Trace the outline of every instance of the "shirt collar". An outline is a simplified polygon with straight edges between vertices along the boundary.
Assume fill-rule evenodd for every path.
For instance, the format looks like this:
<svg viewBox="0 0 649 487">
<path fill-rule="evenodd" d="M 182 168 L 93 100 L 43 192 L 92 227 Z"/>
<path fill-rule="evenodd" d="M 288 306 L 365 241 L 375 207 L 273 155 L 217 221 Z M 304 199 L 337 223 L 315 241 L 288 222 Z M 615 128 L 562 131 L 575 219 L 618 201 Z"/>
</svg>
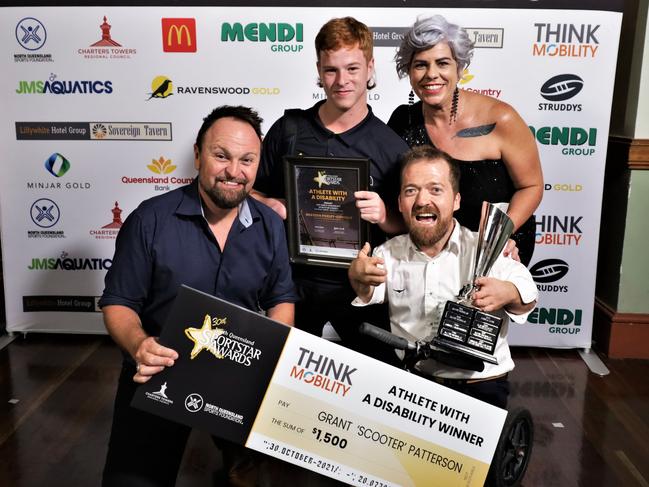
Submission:
<svg viewBox="0 0 649 487">
<path fill-rule="evenodd" d="M 313 122 L 323 131 L 333 136 L 340 138 L 343 142 L 349 146 L 353 146 L 358 142 L 359 136 L 366 137 L 366 132 L 364 131 L 359 132 L 373 117 L 373 112 L 371 106 L 367 104 L 368 112 L 365 118 L 355 126 L 344 132 L 336 134 L 325 127 L 318 115 L 319 108 L 327 100 L 321 100 L 309 109 Z"/>
<path fill-rule="evenodd" d="M 181 215 L 192 216 L 200 216 L 204 218 L 204 213 L 198 189 L 198 178 L 195 178 L 193 182 L 185 187 L 183 196 L 177 208 L 176 213 Z M 248 198 L 246 198 L 238 205 L 238 219 L 244 228 L 248 228 L 253 222 L 252 212 L 248 203 Z"/>
</svg>

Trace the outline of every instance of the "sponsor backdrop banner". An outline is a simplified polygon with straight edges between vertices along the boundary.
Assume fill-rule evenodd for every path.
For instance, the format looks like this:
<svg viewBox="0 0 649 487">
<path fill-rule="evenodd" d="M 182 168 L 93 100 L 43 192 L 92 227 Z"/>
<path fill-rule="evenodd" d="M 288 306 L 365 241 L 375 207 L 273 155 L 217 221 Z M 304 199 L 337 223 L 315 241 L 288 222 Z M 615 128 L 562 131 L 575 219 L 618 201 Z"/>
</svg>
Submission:
<svg viewBox="0 0 649 487">
<path fill-rule="evenodd" d="M 351 14 L 370 26 L 374 32 L 378 87 L 369 93 L 368 102 L 384 122 L 397 105 L 408 102 L 409 80 L 397 80 L 393 59 L 401 32 L 421 14 L 439 14 L 467 28 L 476 45 L 473 61 L 461 80 L 461 89 L 484 93 L 515 106 L 536 137 L 546 182 L 543 202 L 537 211 L 536 248 L 530 267 L 541 290 L 539 304 L 526 325 L 510 327 L 511 344 L 582 348 L 590 345 L 603 174 L 616 58 L 622 13 L 584 5 L 559 9 L 232 7 L 5 7 L 0 20 L 3 74 L 0 83 L 4 177 L 0 180 L 2 241 L 8 331 L 105 332 L 96 305 L 121 223 L 142 200 L 187 183 L 194 176 L 192 146 L 203 116 L 218 104 L 247 104 L 260 110 L 266 131 L 286 108 L 310 106 L 325 95 L 316 85 L 314 36 L 327 19 Z"/>
</svg>

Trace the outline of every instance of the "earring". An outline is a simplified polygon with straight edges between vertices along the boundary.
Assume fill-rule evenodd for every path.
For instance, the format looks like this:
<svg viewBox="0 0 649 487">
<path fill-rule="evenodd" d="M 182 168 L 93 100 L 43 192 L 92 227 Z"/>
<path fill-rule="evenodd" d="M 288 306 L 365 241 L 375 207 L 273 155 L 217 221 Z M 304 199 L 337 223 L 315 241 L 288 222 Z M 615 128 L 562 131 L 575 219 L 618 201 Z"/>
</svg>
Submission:
<svg viewBox="0 0 649 487">
<path fill-rule="evenodd" d="M 451 125 L 456 122 L 457 116 L 457 112 L 459 97 L 459 90 L 457 86 L 456 86 L 454 91 L 453 94 L 450 114 L 449 121 L 449 125 Z"/>
<path fill-rule="evenodd" d="M 323 88 L 323 85 L 321 80 L 318 76 L 317 82 L 316 80 L 316 84 L 319 88 Z"/>
<path fill-rule="evenodd" d="M 413 105 L 414 103 L 414 96 L 415 98 L 414 91 L 412 90 L 410 90 L 410 92 L 408 96 L 408 103 L 409 105 Z"/>
<path fill-rule="evenodd" d="M 370 90 L 374 89 L 377 85 L 373 75 L 372 78 L 367 82 L 366 86 L 368 90 Z"/>
</svg>

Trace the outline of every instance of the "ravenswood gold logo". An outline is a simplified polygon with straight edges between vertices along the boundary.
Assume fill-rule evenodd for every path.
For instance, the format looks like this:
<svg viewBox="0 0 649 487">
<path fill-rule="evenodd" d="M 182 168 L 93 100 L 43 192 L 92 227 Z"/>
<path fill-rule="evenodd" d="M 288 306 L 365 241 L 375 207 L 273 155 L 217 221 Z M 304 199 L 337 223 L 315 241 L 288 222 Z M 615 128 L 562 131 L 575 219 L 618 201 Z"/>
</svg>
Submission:
<svg viewBox="0 0 649 487">
<path fill-rule="evenodd" d="M 164 52 L 197 52 L 196 33 L 195 18 L 162 18 L 162 39 Z"/>
</svg>

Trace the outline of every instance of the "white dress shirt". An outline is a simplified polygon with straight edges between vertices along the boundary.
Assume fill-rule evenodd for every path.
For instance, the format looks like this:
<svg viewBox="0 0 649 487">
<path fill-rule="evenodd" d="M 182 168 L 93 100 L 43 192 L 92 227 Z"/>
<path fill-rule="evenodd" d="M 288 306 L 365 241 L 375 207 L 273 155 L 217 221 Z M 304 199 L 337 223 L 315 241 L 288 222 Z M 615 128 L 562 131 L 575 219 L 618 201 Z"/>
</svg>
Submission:
<svg viewBox="0 0 649 487">
<path fill-rule="evenodd" d="M 375 249 L 373 255 L 384 259 L 387 276 L 386 283 L 375 287 L 370 301 L 365 304 L 357 297 L 352 303 L 357 306 L 377 304 L 388 300 L 392 333 L 404 337 L 410 341 L 429 340 L 436 336 L 439 323 L 446 301 L 454 299 L 464 285 L 471 281 L 478 234 L 460 226 L 454 219 L 454 230 L 445 248 L 436 257 L 429 257 L 415 246 L 408 234 L 395 237 Z M 432 360 L 420 362 L 417 368 L 428 375 L 449 378 L 472 379 L 493 377 L 506 373 L 514 368 L 506 338 L 509 318 L 518 323 L 525 323 L 529 312 L 517 315 L 501 310 L 491 313 L 504 318 L 494 352 L 498 365 L 486 363 L 484 371 L 478 372 L 450 367 Z M 500 255 L 487 276 L 514 283 L 524 303 L 529 303 L 537 299 L 538 291 L 527 268 L 519 262 Z"/>
</svg>

